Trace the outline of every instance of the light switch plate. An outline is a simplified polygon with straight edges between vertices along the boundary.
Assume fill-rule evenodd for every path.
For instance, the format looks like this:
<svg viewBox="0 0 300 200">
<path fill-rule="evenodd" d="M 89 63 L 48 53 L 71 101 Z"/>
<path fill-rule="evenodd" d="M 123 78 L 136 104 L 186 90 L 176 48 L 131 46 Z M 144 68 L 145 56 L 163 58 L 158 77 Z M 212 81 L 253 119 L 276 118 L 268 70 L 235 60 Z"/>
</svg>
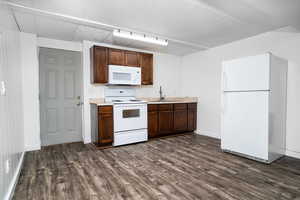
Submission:
<svg viewBox="0 0 300 200">
<path fill-rule="evenodd" d="M 1 87 L 0 91 L 0 95 L 3 96 L 7 95 L 6 94 L 6 86 L 4 81 L 1 81 L 1 86 L 0 87 Z"/>
</svg>

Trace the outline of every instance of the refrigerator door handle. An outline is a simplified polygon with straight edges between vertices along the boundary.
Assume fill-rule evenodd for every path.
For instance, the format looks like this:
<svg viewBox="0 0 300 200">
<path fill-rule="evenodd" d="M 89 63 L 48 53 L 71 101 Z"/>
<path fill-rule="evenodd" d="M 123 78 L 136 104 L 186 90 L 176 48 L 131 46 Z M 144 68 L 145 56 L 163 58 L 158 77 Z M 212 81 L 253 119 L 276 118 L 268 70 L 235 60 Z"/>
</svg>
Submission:
<svg viewBox="0 0 300 200">
<path fill-rule="evenodd" d="M 225 72 L 223 70 L 223 91 L 226 91 L 227 87 L 227 77 Z"/>
<path fill-rule="evenodd" d="M 223 98 L 222 109 L 223 115 L 226 111 L 227 101 L 226 97 L 226 93 L 223 93 Z"/>
</svg>

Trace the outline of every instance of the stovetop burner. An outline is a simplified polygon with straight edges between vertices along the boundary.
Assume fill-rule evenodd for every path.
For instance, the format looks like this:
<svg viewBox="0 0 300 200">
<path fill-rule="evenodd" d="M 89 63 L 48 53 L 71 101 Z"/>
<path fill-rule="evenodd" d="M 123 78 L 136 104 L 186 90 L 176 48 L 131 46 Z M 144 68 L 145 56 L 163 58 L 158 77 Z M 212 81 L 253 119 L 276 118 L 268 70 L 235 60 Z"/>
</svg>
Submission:
<svg viewBox="0 0 300 200">
<path fill-rule="evenodd" d="M 123 102 L 123 100 L 112 100 L 112 102 Z"/>
<path fill-rule="evenodd" d="M 106 88 L 105 93 L 105 102 L 110 102 L 114 104 L 139 104 L 146 103 L 145 101 L 138 99 L 135 96 L 135 89 L 131 88 Z"/>
<path fill-rule="evenodd" d="M 110 101 L 114 103 L 127 102 L 142 102 L 142 100 L 135 99 L 131 99 L 125 100 L 127 99 L 122 100 L 118 99 L 115 99 Z"/>
<path fill-rule="evenodd" d="M 132 99 L 129 101 L 136 102 L 140 102 L 141 100 L 136 99 Z"/>
</svg>

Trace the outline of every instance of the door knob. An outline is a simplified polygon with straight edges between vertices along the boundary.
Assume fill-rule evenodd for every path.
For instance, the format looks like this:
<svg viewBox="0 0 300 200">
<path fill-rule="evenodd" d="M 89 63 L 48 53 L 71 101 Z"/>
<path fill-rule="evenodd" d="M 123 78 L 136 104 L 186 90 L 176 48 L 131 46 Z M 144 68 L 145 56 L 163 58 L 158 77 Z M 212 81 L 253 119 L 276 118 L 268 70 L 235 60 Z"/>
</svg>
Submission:
<svg viewBox="0 0 300 200">
<path fill-rule="evenodd" d="M 83 102 L 80 102 L 75 105 L 79 106 L 83 105 Z"/>
</svg>

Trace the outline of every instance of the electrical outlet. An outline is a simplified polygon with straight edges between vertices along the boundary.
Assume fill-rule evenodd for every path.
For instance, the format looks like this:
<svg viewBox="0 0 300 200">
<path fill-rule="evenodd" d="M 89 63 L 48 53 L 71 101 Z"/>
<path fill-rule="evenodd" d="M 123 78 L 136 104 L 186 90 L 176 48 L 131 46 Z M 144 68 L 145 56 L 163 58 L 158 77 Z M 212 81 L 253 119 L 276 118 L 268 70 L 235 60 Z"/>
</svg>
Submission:
<svg viewBox="0 0 300 200">
<path fill-rule="evenodd" d="M 5 165 L 5 170 L 6 174 L 8 174 L 10 170 L 10 161 L 8 160 L 6 160 Z"/>
<path fill-rule="evenodd" d="M 0 88 L 1 86 L 0 90 L 0 94 L 1 96 L 5 96 L 6 94 L 6 86 L 4 81 L 1 81 L 1 84 Z"/>
</svg>

